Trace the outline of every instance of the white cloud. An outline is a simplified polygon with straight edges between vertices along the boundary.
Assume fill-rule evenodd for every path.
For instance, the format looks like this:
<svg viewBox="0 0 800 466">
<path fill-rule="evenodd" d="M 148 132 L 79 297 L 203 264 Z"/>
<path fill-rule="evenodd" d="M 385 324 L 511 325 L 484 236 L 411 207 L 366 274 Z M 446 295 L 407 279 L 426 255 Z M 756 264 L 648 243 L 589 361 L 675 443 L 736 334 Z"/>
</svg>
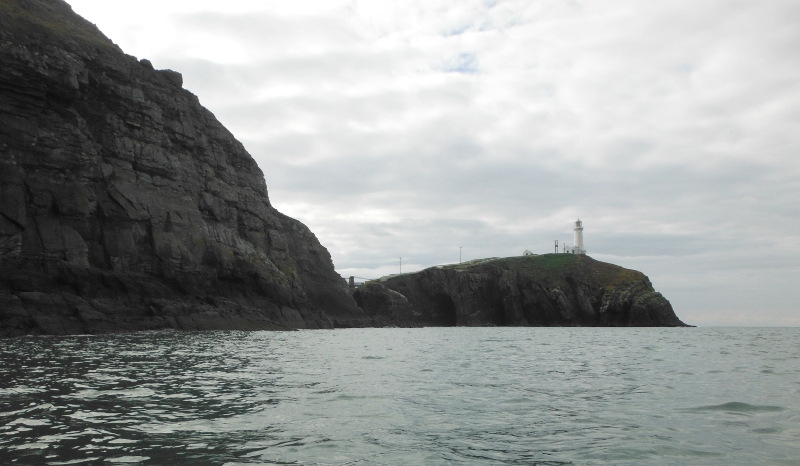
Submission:
<svg viewBox="0 0 800 466">
<path fill-rule="evenodd" d="M 688 323 L 792 324 L 800 312 L 787 291 L 800 275 L 800 217 L 796 206 L 800 193 L 800 110 L 800 65 L 795 56 L 800 37 L 800 5 L 793 1 L 750 2 L 713 0 L 703 2 L 610 0 L 592 1 L 332 1 L 318 2 L 236 1 L 216 2 L 71 0 L 76 11 L 93 21 L 127 52 L 184 73 L 185 84 L 241 140 L 263 168 L 274 206 L 308 224 L 330 251 L 341 273 L 370 277 L 396 271 L 398 257 L 404 256 L 404 271 L 457 260 L 459 244 L 468 258 L 517 254 L 526 249 L 549 253 L 554 239 L 571 241 L 570 221 L 582 217 L 589 254 L 646 272 Z"/>
</svg>

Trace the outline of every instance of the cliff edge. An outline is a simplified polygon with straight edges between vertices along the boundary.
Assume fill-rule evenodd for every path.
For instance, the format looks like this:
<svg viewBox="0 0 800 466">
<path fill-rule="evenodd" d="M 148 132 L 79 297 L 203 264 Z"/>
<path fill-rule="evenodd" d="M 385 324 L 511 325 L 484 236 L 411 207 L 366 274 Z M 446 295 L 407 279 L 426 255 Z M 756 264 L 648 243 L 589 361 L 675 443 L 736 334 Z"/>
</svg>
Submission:
<svg viewBox="0 0 800 466">
<path fill-rule="evenodd" d="M 334 268 L 329 253 L 306 226 L 271 207 L 263 174 L 249 153 L 183 85 L 180 72 L 154 69 L 150 62 L 130 57 L 61 0 L 0 0 L 0 331 L 0 335 L 102 333 L 173 328 L 186 330 L 323 328 L 361 326 L 684 326 L 668 303 L 643 274 L 581 256 L 558 254 L 495 259 L 428 269 L 366 283 L 351 296 Z"/>
<path fill-rule="evenodd" d="M 189 91 L 182 88 L 182 75 L 172 70 L 155 70 L 149 61 L 128 56 L 62 0 L 0 0 L 0 275 L 0 337 L 32 333 L 55 334 L 96 333 L 169 328 L 186 329 L 280 329 L 367 325 L 371 322 L 346 291 L 326 249 L 305 225 L 278 212 L 270 203 L 262 171 L 244 148 Z"/>
<path fill-rule="evenodd" d="M 354 291 L 354 298 L 377 325 L 406 327 L 427 326 L 686 326 L 675 314 L 669 302 L 653 288 L 648 278 L 640 272 L 595 260 L 588 256 L 568 254 L 546 254 L 540 255 L 481 260 L 462 264 L 432 267 L 419 272 L 392 276 L 366 283 Z"/>
</svg>

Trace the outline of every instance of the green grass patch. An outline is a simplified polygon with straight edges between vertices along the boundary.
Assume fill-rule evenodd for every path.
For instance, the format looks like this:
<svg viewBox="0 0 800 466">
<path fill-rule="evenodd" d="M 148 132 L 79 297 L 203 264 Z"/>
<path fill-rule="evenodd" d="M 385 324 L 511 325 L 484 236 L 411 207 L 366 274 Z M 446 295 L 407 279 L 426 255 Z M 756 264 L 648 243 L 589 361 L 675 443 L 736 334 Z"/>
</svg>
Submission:
<svg viewBox="0 0 800 466">
<path fill-rule="evenodd" d="M 511 270 L 537 280 L 547 280 L 561 277 L 564 273 L 573 268 L 583 259 L 589 259 L 585 256 L 580 256 L 569 254 L 545 254 L 532 256 L 519 256 L 503 258 L 496 258 L 478 259 L 458 264 L 435 266 L 438 268 L 461 271 L 471 273 L 490 273 L 497 271 Z M 392 281 L 396 282 L 398 278 L 392 277 Z"/>
<path fill-rule="evenodd" d="M 580 256 L 569 254 L 543 254 L 545 255 L 525 256 L 519 256 L 503 258 L 499 258 L 477 263 L 473 265 L 468 265 L 464 268 L 468 270 L 472 268 L 491 267 L 539 270 L 560 270 L 567 266 L 576 264 Z"/>
<path fill-rule="evenodd" d="M 513 271 L 538 282 L 551 283 L 561 280 L 568 275 L 583 276 L 602 286 L 612 287 L 620 283 L 641 279 L 644 275 L 639 272 L 596 260 L 586 255 L 576 255 L 575 254 L 547 254 L 531 256 L 519 256 L 503 258 L 495 258 L 479 259 L 463 263 L 437 266 L 433 267 L 448 270 L 454 270 L 467 273 L 501 273 L 505 271 Z M 368 283 L 376 283 L 389 280 L 396 286 L 406 282 L 412 282 L 415 278 L 416 273 L 405 274 L 383 277 Z"/>
<path fill-rule="evenodd" d="M 62 0 L 0 0 L 0 30 L 13 36 L 19 40 L 23 39 L 40 41 L 63 47 L 65 42 L 72 41 L 84 46 L 90 46 L 104 49 L 120 51 L 121 50 L 93 24 L 74 13 L 69 5 Z"/>
</svg>

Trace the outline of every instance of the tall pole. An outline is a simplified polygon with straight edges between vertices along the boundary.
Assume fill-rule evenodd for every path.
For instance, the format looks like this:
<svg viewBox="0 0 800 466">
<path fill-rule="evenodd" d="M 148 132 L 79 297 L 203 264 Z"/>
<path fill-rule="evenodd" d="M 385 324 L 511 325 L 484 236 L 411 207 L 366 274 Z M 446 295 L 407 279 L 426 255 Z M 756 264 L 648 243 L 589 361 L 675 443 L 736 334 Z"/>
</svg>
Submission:
<svg viewBox="0 0 800 466">
<path fill-rule="evenodd" d="M 459 263 L 463 262 L 462 261 L 462 250 L 463 246 L 459 246 Z"/>
<path fill-rule="evenodd" d="M 402 274 L 402 257 L 399 257 L 400 261 L 399 268 L 400 274 Z"/>
<path fill-rule="evenodd" d="M 558 251 L 558 240 L 555 240 L 555 252 L 557 255 Z"/>
</svg>

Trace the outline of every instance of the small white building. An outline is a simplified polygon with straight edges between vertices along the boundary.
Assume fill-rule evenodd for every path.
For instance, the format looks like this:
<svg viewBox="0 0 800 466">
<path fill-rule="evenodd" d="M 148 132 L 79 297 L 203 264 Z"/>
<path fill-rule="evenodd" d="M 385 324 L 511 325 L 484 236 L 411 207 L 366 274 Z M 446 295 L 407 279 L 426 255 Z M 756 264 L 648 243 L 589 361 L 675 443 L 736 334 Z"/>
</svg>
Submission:
<svg viewBox="0 0 800 466">
<path fill-rule="evenodd" d="M 536 255 L 530 251 L 531 250 L 526 249 L 523 253 L 523 256 L 531 256 Z"/>
<path fill-rule="evenodd" d="M 570 247 L 564 245 L 564 253 L 579 254 L 586 254 L 586 250 L 584 246 L 583 237 L 583 230 L 582 221 L 579 219 L 577 219 L 574 225 L 573 232 L 574 230 L 574 245 Z"/>
</svg>

